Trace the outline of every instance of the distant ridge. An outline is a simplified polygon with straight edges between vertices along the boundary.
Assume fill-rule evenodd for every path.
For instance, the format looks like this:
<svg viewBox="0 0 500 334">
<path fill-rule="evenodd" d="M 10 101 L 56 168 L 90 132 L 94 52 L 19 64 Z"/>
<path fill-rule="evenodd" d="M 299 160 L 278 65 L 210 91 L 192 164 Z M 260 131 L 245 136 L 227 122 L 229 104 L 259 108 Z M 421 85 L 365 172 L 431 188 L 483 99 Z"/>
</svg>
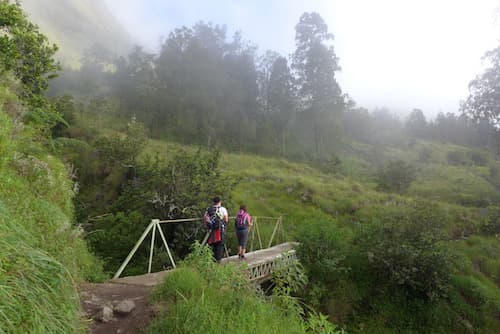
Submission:
<svg viewBox="0 0 500 334">
<path fill-rule="evenodd" d="M 114 53 L 119 54 L 126 54 L 135 42 L 126 30 L 118 21 L 102 0 L 22 0 L 21 5 L 32 21 L 38 25 L 43 33 L 47 35 L 51 41 L 57 44 L 60 49 L 57 56 L 65 66 L 78 67 L 82 56 L 86 50 L 97 44 L 105 47 Z"/>
</svg>

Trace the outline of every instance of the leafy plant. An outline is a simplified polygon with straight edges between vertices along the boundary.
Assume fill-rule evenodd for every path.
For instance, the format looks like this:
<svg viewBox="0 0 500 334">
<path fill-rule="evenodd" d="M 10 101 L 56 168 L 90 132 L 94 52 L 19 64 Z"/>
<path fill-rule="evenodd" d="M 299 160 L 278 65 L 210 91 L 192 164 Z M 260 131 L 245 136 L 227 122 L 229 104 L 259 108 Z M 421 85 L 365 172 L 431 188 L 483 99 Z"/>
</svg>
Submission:
<svg viewBox="0 0 500 334">
<path fill-rule="evenodd" d="M 408 189 L 410 185 L 416 178 L 416 169 L 411 165 L 406 162 L 401 160 L 391 161 L 386 164 L 386 165 L 379 169 L 377 176 L 378 176 L 378 185 L 381 190 L 389 191 L 402 192 Z"/>
</svg>

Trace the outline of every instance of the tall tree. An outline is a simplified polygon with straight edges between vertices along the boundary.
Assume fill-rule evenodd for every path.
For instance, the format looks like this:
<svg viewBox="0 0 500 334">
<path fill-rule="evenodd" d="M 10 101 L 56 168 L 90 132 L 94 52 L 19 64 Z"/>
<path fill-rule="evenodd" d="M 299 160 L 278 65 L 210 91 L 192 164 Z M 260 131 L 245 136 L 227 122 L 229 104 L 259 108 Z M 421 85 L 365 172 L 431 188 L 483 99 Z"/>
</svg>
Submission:
<svg viewBox="0 0 500 334">
<path fill-rule="evenodd" d="M 422 111 L 422 110 L 414 108 L 410 115 L 409 115 L 405 125 L 407 129 L 412 135 L 417 137 L 421 137 L 425 136 L 427 128 L 427 122 L 425 116 Z"/>
<path fill-rule="evenodd" d="M 484 58 L 489 61 L 489 67 L 480 75 L 470 82 L 469 87 L 470 94 L 466 101 L 462 102 L 461 109 L 464 113 L 477 119 L 485 119 L 496 125 L 500 125 L 500 46 L 495 49 L 490 51 L 485 54 Z"/>
<path fill-rule="evenodd" d="M 283 157 L 286 155 L 287 131 L 288 122 L 295 111 L 295 102 L 293 88 L 293 79 L 286 58 L 282 57 L 278 57 L 274 62 L 271 69 L 268 88 L 268 106 L 271 118 L 273 123 L 273 127 L 277 134 L 280 141 L 280 153 Z"/>
<path fill-rule="evenodd" d="M 331 44 L 334 36 L 328 32 L 328 26 L 318 13 L 303 13 L 295 28 L 296 32 L 296 50 L 292 57 L 292 67 L 296 73 L 302 111 L 309 113 L 309 118 L 312 122 L 314 134 L 314 148 L 317 155 L 321 155 L 325 132 L 330 132 L 343 108 L 344 103 L 340 87 L 335 78 L 335 72 L 339 71 L 338 59 Z"/>
</svg>

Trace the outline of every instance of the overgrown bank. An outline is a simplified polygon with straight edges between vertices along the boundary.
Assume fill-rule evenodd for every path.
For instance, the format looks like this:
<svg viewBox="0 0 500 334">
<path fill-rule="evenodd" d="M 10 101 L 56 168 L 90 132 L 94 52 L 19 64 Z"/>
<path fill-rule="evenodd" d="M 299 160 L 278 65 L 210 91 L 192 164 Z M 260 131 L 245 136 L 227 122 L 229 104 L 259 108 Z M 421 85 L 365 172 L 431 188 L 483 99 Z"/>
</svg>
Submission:
<svg viewBox="0 0 500 334">
<path fill-rule="evenodd" d="M 73 183 L 67 166 L 51 153 L 51 130 L 56 124 L 65 122 L 43 95 L 49 79 L 59 67 L 52 57 L 58 47 L 51 44 L 26 17 L 17 5 L 9 1 L 0 0 L 0 251 L 0 333 L 77 333 L 85 331 L 85 325 L 82 321 L 77 286 L 85 279 L 91 279 L 100 272 L 94 257 L 89 253 L 79 231 L 73 228 Z"/>
<path fill-rule="evenodd" d="M 68 333 L 83 332 L 84 327 L 80 317 L 80 308 L 76 285 L 86 278 L 93 278 L 95 260 L 88 252 L 79 232 L 73 226 L 72 184 L 66 167 L 62 162 L 52 155 L 38 142 L 37 131 L 34 127 L 23 124 L 18 118 L 25 110 L 16 97 L 4 84 L 0 84 L 0 324 L 0 333 Z"/>
</svg>

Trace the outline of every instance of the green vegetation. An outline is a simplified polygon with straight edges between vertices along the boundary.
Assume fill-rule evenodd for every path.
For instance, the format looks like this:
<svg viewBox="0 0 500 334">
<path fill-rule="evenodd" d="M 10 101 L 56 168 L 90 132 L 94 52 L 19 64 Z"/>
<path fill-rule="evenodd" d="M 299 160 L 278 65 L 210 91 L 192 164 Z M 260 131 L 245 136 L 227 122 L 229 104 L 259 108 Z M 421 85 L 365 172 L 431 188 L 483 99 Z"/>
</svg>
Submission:
<svg viewBox="0 0 500 334">
<path fill-rule="evenodd" d="M 287 294 L 275 294 L 269 297 L 260 294 L 253 289 L 244 272 L 244 264 L 238 265 L 233 264 L 221 266 L 213 262 L 211 250 L 206 246 L 202 248 L 197 243 L 192 254 L 186 258 L 178 269 L 168 275 L 162 285 L 157 288 L 153 294 L 155 301 L 167 304 L 166 311 L 152 325 L 148 333 L 219 333 L 223 332 L 240 333 L 301 333 L 334 334 L 341 333 L 321 315 L 311 314 L 307 320 L 303 320 L 304 313 L 294 298 Z"/>
<path fill-rule="evenodd" d="M 0 39 L 0 333 L 83 333 L 86 329 L 81 317 L 77 285 L 86 280 L 100 279 L 99 264 L 87 250 L 81 231 L 74 228 L 72 199 L 74 194 L 73 185 L 68 168 L 50 150 L 51 140 L 49 136 L 52 127 L 64 121 L 42 94 L 57 66 L 52 57 L 57 47 L 50 45 L 45 37 L 38 32 L 38 28 L 29 22 L 17 5 L 1 0 L 0 5 L 0 26 L 2 33 Z"/>
<path fill-rule="evenodd" d="M 94 258 L 89 254 L 79 231 L 73 228 L 72 183 L 68 175 L 67 167 L 37 142 L 37 131 L 31 127 L 15 123 L 10 115 L 21 113 L 25 110 L 17 98 L 4 83 L 0 85 L 0 259 L 0 333 L 69 333 L 84 332 L 84 325 L 80 318 L 80 309 L 77 287 L 84 279 L 91 280 L 98 278 L 99 270 Z M 9 81 L 3 76 L 2 82 Z"/>
<path fill-rule="evenodd" d="M 188 332 L 339 333 L 333 322 L 353 333 L 441 333 L 500 333 L 499 182 L 497 114 L 482 108 L 486 92 L 476 91 L 465 104 L 467 115 L 439 114 L 435 120 L 427 121 L 422 111 L 415 108 L 405 123 L 384 108 L 368 112 L 344 95 L 335 77 L 339 67 L 328 28 L 318 13 L 303 13 L 296 27 L 296 49 L 290 59 L 269 51 L 261 57 L 239 34 L 227 39 L 225 27 L 202 22 L 172 31 L 155 56 L 137 47 L 127 58 L 117 58 L 98 47 L 86 54 L 79 70 L 66 71 L 51 92 L 68 94 L 47 100 L 42 94 L 58 65 L 53 58 L 55 49 L 14 3 L 0 0 L 0 57 L 2 61 L 0 86 L 0 307 L 1 332 L 66 333 L 83 331 L 76 290 L 78 282 L 102 278 L 97 261 L 89 254 L 79 234 L 84 235 L 92 251 L 103 260 L 106 273 L 114 272 L 152 218 L 199 218 L 213 195 L 221 195 L 231 214 L 244 202 L 253 216 L 283 216 L 286 228 L 284 239 L 300 240 L 300 262 L 277 268 L 266 297 L 251 289 L 241 267 L 214 265 L 209 250 L 198 246 L 155 293 L 155 299 L 169 307 L 150 327 L 149 332 Z M 167 225 L 165 232 L 177 259 L 185 257 L 204 231 L 198 224 Z M 140 248 L 126 274 L 143 273 L 150 245 Z M 161 270 L 167 261 L 157 239 L 153 270 Z M 264 243 L 269 240 L 273 227 L 263 220 L 258 223 Z M 74 219 L 84 230 L 72 229 Z"/>
</svg>

